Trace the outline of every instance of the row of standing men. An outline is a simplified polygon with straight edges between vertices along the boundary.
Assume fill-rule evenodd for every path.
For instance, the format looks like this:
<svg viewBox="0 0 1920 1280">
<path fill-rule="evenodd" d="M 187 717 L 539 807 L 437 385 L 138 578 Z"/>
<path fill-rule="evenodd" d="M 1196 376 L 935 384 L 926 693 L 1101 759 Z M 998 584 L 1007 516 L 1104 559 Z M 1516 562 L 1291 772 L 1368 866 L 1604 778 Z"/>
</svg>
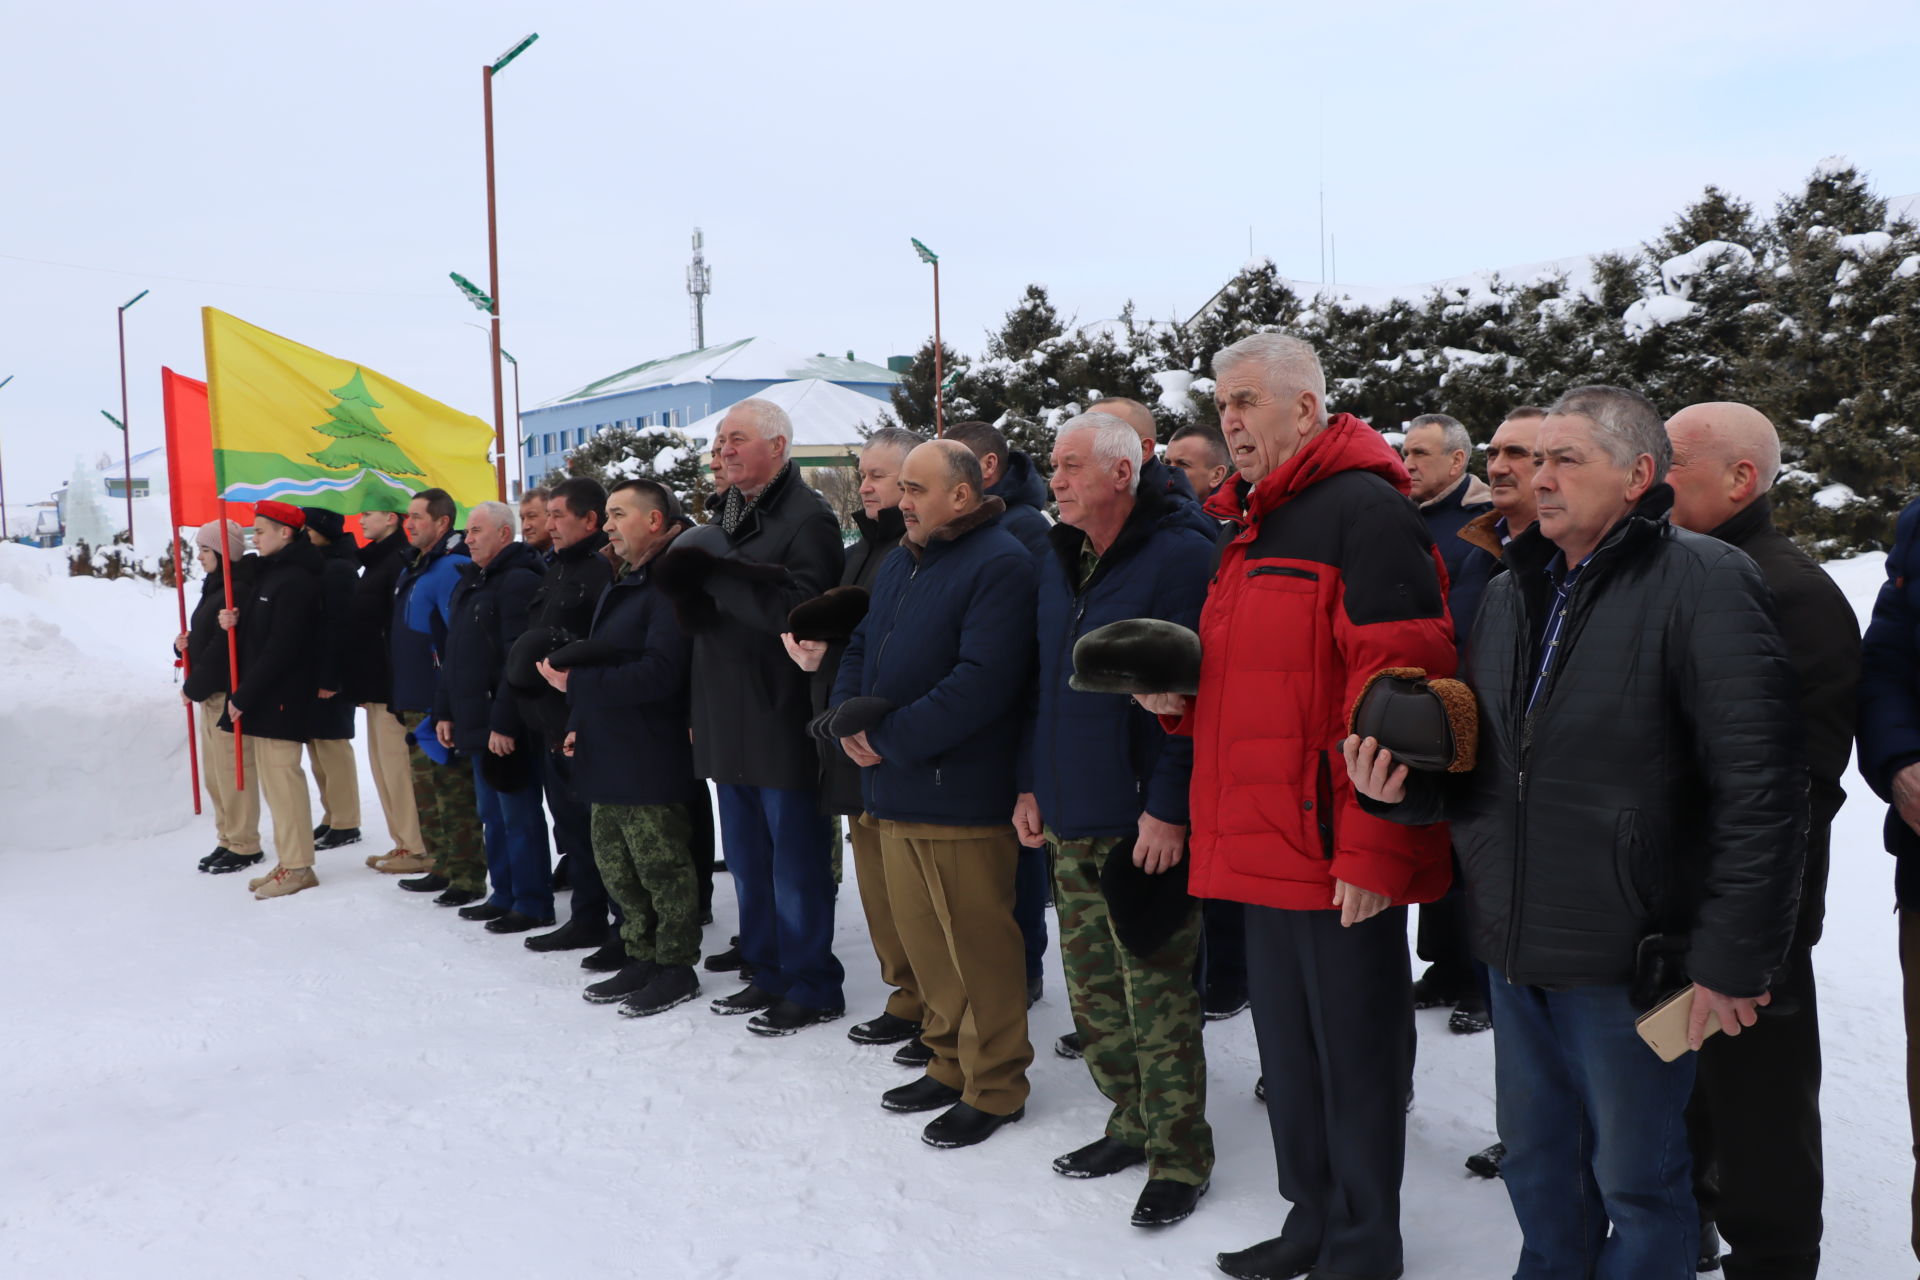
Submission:
<svg viewBox="0 0 1920 1280">
<path fill-rule="evenodd" d="M 739 902 L 742 990 L 713 1003 L 763 1034 L 787 1034 L 843 1014 L 827 813 L 847 816 L 870 934 L 892 997 L 852 1038 L 894 1044 L 926 1074 L 881 1099 L 891 1111 L 941 1111 L 922 1135 L 933 1146 L 971 1145 L 1024 1114 L 1029 952 L 1018 921 L 1023 846 L 1046 849 L 1079 1048 L 1114 1110 L 1101 1138 L 1054 1161 L 1062 1175 L 1088 1178 L 1146 1165 L 1136 1224 L 1178 1222 L 1205 1194 L 1212 1163 L 1196 965 L 1242 928 L 1255 1015 L 1287 1223 L 1280 1236 L 1219 1260 L 1232 1276 L 1388 1277 L 1402 1268 L 1398 1205 L 1416 1002 L 1453 1004 L 1456 1031 L 1495 1025 L 1508 1188 L 1527 1241 L 1518 1275 L 1678 1275 L 1699 1257 L 1701 1210 L 1718 1213 L 1735 1253 L 1813 1274 L 1819 1238 L 1818 1059 L 1809 957 L 1824 889 L 1824 837 L 1852 729 L 1845 600 L 1770 527 L 1763 493 L 1779 468 L 1747 418 L 1707 405 L 1665 424 L 1633 393 L 1598 387 L 1507 419 L 1488 448 L 1489 508 L 1474 503 L 1460 426 L 1437 415 L 1414 424 L 1401 459 L 1357 419 L 1325 413 L 1324 377 L 1306 344 L 1262 334 L 1215 357 L 1223 435 L 1184 431 L 1161 460 L 1115 401 L 1063 426 L 1051 462 L 1057 525 L 1040 514 L 1032 465 L 983 423 L 936 442 L 881 431 L 863 451 L 860 538 L 844 551 L 837 520 L 794 468 L 785 414 L 761 401 L 735 406 L 715 443 L 725 490 L 697 528 L 656 481 L 624 481 L 604 496 L 572 480 L 549 500 L 554 564 L 516 537 L 512 510 L 476 507 L 461 542 L 445 494 L 416 495 L 405 521 L 414 558 L 391 580 L 387 701 L 363 700 L 411 736 L 412 793 L 431 830 L 400 853 L 415 882 L 501 933 L 552 921 L 540 788 L 561 834 L 567 803 L 587 808 L 588 841 L 571 849 L 575 920 L 529 947 L 589 946 L 617 970 L 587 993 L 650 1014 L 692 997 L 706 853 L 691 834 L 711 779 Z M 1553 846 L 1476 832 L 1473 770 L 1450 796 L 1374 764 L 1369 744 L 1339 742 L 1356 688 L 1385 667 L 1451 672 L 1459 648 L 1497 655 L 1468 670 L 1483 705 L 1525 684 L 1524 723 L 1561 712 L 1565 775 L 1539 774 Z M 303 612 L 290 532 L 315 515 L 267 503 L 229 716 L 266 742 L 301 689 L 271 658 L 277 642 L 319 650 L 319 573 Z M 1658 1073 L 1617 1038 L 1648 938 L 1670 937 L 1734 1030 L 1769 986 L 1794 995 L 1753 1034 Z M 1197 696 L 1128 700 L 1075 666 L 1075 642 L 1104 623 L 1138 617 L 1194 626 L 1204 651 Z M 1646 622 L 1682 594 L 1645 595 L 1646 570 L 1609 567 L 1662 556 L 1715 585 L 1682 637 Z M 312 881 L 305 812 L 281 815 L 272 759 L 263 775 L 281 861 L 260 887 Z M 1634 700 L 1643 665 L 1738 690 L 1739 723 L 1701 698 Z M 1666 773 L 1623 777 L 1618 745 L 1579 721 L 1588 684 Z M 583 850 L 623 918 L 618 956 L 603 957 L 607 918 L 582 922 Z M 1705 556 L 1674 495 L 1694 493 L 1690 526 L 1753 551 L 1782 605 L 1779 628 L 1752 559 Z M 1839 756 L 1789 743 L 1795 689 L 1813 730 L 1843 724 Z M 1420 902 L 1426 974 L 1413 983 L 1403 938 L 1406 905 Z M 1693 1098 L 1696 1162 L 1656 1141 Z M 1600 898 L 1557 863 L 1594 853 L 1610 877 Z M 1675 744 L 1720 730 L 1742 749 L 1691 756 Z M 1798 828 L 1812 776 L 1818 878 Z M 1487 866 L 1538 873 L 1489 898 Z M 1550 625 L 1579 599 L 1593 610 L 1578 633 Z M 1756 1099 L 1783 1116 L 1765 1135 L 1747 1119 Z M 1730 628 L 1751 641 L 1713 653 Z M 1728 794 L 1753 802 L 1732 822 Z"/>
</svg>

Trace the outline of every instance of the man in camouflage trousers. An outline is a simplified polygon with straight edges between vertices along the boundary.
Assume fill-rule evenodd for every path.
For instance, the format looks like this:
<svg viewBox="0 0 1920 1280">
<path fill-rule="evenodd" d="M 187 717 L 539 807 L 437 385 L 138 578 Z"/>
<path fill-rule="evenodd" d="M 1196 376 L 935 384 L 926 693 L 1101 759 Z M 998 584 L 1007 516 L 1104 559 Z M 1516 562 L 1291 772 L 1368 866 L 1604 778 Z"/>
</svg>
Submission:
<svg viewBox="0 0 1920 1280">
<path fill-rule="evenodd" d="M 693 965 L 699 960 L 702 910 L 695 864 L 709 861 L 710 851 L 693 852 L 690 804 L 706 805 L 705 790 L 695 779 L 689 735 L 691 646 L 671 603 L 652 581 L 652 564 L 684 527 L 678 501 L 669 489 L 649 477 L 617 482 L 604 501 L 609 543 L 624 565 L 591 608 L 590 643 L 604 652 L 593 662 L 556 668 L 551 660 L 539 663 L 540 674 L 567 697 L 569 716 L 563 750 L 572 760 L 571 787 L 590 807 L 590 836 L 595 866 L 620 916 L 619 931 L 625 962 L 611 977 L 588 986 L 583 997 L 593 1003 L 620 1003 L 623 1016 L 653 1016 L 691 999 L 700 989 Z M 552 659 L 566 662 L 565 648 Z"/>
<path fill-rule="evenodd" d="M 423 744 L 434 734 L 433 723 L 427 715 L 410 713 L 402 719 L 411 738 L 408 757 L 420 829 L 425 847 L 423 872 L 447 883 L 442 887 L 470 902 L 485 894 L 488 879 L 483 835 L 470 771 L 457 764 L 436 762 Z"/>
<path fill-rule="evenodd" d="M 1194 504 L 1173 499 L 1159 485 L 1141 485 L 1139 439 L 1131 426 L 1105 413 L 1089 413 L 1062 426 L 1054 452 L 1052 485 L 1061 520 L 1049 533 L 1053 553 L 1039 560 L 1037 687 L 1020 762 L 1021 790 L 1013 819 L 1023 843 L 1046 843 L 1053 859 L 1062 959 L 1084 1058 L 1098 1088 L 1114 1105 L 1103 1138 L 1053 1161 L 1057 1173 L 1074 1178 L 1104 1177 L 1145 1163 L 1149 1178 L 1132 1215 L 1134 1226 L 1163 1227 L 1189 1216 L 1206 1190 L 1214 1158 L 1211 1131 L 1204 1116 L 1206 1074 L 1200 1002 L 1192 978 L 1202 930 L 1198 906 L 1187 896 L 1183 867 L 1192 743 L 1169 735 L 1124 692 L 1089 692 L 1090 669 L 1074 685 L 1076 641 L 1108 623 L 1149 617 L 1193 627 L 1205 597 L 1213 554 L 1212 525 Z M 1102 872 L 1116 863 L 1104 890 Z"/>
</svg>

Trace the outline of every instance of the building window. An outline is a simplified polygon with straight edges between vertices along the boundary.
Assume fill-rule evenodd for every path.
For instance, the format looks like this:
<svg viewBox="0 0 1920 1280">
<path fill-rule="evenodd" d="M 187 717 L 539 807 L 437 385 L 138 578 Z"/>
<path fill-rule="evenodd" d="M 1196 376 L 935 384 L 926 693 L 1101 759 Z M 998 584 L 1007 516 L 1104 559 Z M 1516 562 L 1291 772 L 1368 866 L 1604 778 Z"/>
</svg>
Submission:
<svg viewBox="0 0 1920 1280">
<path fill-rule="evenodd" d="M 588 432 L 586 427 L 576 428 L 575 439 L 575 445 L 584 445 L 588 437 Z"/>
</svg>

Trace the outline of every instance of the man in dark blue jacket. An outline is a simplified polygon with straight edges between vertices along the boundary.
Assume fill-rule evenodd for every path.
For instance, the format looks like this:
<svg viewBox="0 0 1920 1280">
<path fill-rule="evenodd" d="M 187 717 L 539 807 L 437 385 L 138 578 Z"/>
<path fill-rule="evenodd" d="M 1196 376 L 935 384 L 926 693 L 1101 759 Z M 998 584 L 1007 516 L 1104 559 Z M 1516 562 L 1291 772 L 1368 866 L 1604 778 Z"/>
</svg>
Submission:
<svg viewBox="0 0 1920 1280">
<path fill-rule="evenodd" d="M 708 802 L 694 776 L 689 732 L 691 648 L 669 601 L 651 582 L 648 565 L 683 528 L 674 495 L 655 479 L 637 478 L 618 482 L 606 498 L 607 532 L 625 567 L 600 598 L 589 627 L 592 646 L 610 651 L 561 669 L 543 661 L 540 673 L 569 699 L 570 715 L 566 749 L 572 754 L 574 790 L 590 805 L 594 855 L 606 890 L 621 910 L 620 934 L 628 963 L 611 977 L 587 987 L 584 998 L 593 1003 L 619 1003 L 624 1016 L 650 1016 L 697 996 L 702 912 L 691 844 L 690 804 Z"/>
<path fill-rule="evenodd" d="M 1012 914 L 1018 845 L 1008 819 L 1015 795 L 1013 743 L 1020 731 L 1020 703 L 1029 677 L 1034 613 L 1034 558 L 998 523 L 1005 504 L 984 494 L 980 462 L 963 444 L 944 440 L 921 445 L 908 456 L 901 478 L 906 553 L 889 557 L 875 582 L 871 609 L 849 642 L 832 695 L 832 732 L 861 769 L 866 818 L 879 832 L 894 917 L 926 1005 L 923 1041 L 933 1053 L 924 1078 L 883 1094 L 883 1106 L 903 1113 L 947 1108 L 922 1134 L 928 1145 L 945 1148 L 973 1145 L 1024 1114 L 1032 1052 L 1028 1038 L 1021 938 Z M 869 726 L 849 733 L 856 707 Z"/>
<path fill-rule="evenodd" d="M 1920 685 L 1915 682 L 1920 665 L 1920 501 L 1904 509 L 1897 522 L 1894 546 L 1886 561 L 1887 580 L 1879 592 L 1864 640 L 1859 696 L 1859 767 L 1864 780 L 1889 806 L 1884 826 L 1885 846 L 1896 858 L 1895 886 L 1899 912 L 1899 945 L 1905 992 L 1908 1101 L 1916 1151 L 1920 1151 Z M 1920 1257 L 1920 1169 L 1917 1165 L 1912 1193 L 1911 1216 L 1912 1248 Z"/>
<path fill-rule="evenodd" d="M 398 579 L 393 598 L 391 710 L 400 715 L 408 730 L 413 788 L 425 849 L 434 862 L 425 874 L 400 881 L 403 890 L 438 893 L 437 905 L 462 906 L 478 900 L 485 888 L 486 863 L 471 773 L 440 747 L 431 716 L 440 673 L 438 660 L 446 641 L 450 599 L 468 553 L 454 525 L 458 507 L 445 489 L 422 490 L 411 499 L 403 527 L 416 555 Z"/>
<path fill-rule="evenodd" d="M 436 693 L 435 728 L 442 747 L 460 752 L 470 765 L 493 890 L 487 901 L 461 908 L 461 918 L 485 922 L 489 932 L 518 933 L 553 922 L 551 866 L 540 793 L 541 772 L 538 745 L 521 719 L 504 677 L 509 651 L 527 626 L 530 602 L 544 578 L 540 555 L 518 539 L 515 509 L 499 501 L 478 503 L 470 513 L 466 537 L 470 558 L 450 599 L 448 631 Z"/>
<path fill-rule="evenodd" d="M 1039 560 L 1050 554 L 1048 536 L 1052 523 L 1043 512 L 1048 499 L 1045 482 L 1026 454 L 1012 447 L 1002 431 L 988 423 L 972 420 L 947 429 L 946 437 L 969 447 L 981 464 L 986 496 L 999 498 L 1007 507 L 999 523 Z M 1044 958 L 1047 945 L 1046 908 L 1050 894 L 1045 850 L 1039 846 L 1023 846 L 1016 875 L 1015 918 L 1021 930 L 1025 954 L 1029 1007 L 1042 996 Z"/>
<path fill-rule="evenodd" d="M 1205 1119 L 1206 1073 L 1200 1000 L 1192 979 L 1202 934 L 1201 917 L 1180 876 L 1169 874 L 1184 856 L 1193 741 L 1171 736 L 1128 696 L 1070 689 L 1075 642 L 1094 629 L 1126 619 L 1155 618 L 1197 628 L 1214 558 L 1213 523 L 1196 506 L 1140 486 L 1137 437 L 1130 425 L 1106 413 L 1090 413 L 1064 424 L 1054 450 L 1052 486 L 1062 521 L 1051 533 L 1053 556 L 1041 566 L 1037 630 L 1038 696 L 1027 719 L 1015 825 L 1023 841 L 1044 841 L 1052 854 L 1063 962 L 1083 1055 L 1100 1091 L 1114 1104 L 1102 1138 L 1053 1162 L 1065 1177 L 1100 1177 L 1147 1163 L 1148 1182 L 1132 1217 L 1138 1226 L 1163 1226 L 1188 1217 L 1206 1188 L 1213 1161 L 1211 1131 Z M 1170 927 L 1156 928 L 1141 954 L 1122 943 L 1116 913 L 1102 893 L 1102 870 L 1112 858 L 1128 859 L 1150 878 L 1145 892 L 1165 900 Z"/>
</svg>

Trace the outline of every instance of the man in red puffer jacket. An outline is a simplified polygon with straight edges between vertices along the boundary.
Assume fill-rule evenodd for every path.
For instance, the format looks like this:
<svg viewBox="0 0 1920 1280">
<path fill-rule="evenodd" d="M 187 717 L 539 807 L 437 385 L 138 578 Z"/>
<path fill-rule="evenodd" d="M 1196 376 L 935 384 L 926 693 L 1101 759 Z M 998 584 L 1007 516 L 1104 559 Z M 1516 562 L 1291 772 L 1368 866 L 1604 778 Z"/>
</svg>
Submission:
<svg viewBox="0 0 1920 1280">
<path fill-rule="evenodd" d="M 1446 828 L 1399 826 L 1361 811 L 1339 753 L 1348 711 L 1369 676 L 1387 667 L 1420 667 L 1437 677 L 1454 671 L 1455 649 L 1444 602 L 1444 569 L 1408 492 L 1409 479 L 1397 455 L 1369 425 L 1349 415 L 1326 416 L 1324 375 L 1311 345 L 1268 332 L 1244 339 L 1215 355 L 1216 402 L 1237 473 L 1210 498 L 1205 510 L 1230 525 L 1200 622 L 1203 657 L 1198 696 L 1158 695 L 1140 699 L 1194 739 L 1190 892 L 1245 904 L 1250 994 L 1268 1102 L 1280 1193 L 1293 1206 L 1280 1236 L 1218 1259 L 1227 1275 L 1264 1280 L 1311 1274 L 1319 1280 L 1382 1280 L 1402 1274 L 1399 1206 L 1414 1037 L 1405 907 L 1440 898 L 1451 880 Z"/>
</svg>

